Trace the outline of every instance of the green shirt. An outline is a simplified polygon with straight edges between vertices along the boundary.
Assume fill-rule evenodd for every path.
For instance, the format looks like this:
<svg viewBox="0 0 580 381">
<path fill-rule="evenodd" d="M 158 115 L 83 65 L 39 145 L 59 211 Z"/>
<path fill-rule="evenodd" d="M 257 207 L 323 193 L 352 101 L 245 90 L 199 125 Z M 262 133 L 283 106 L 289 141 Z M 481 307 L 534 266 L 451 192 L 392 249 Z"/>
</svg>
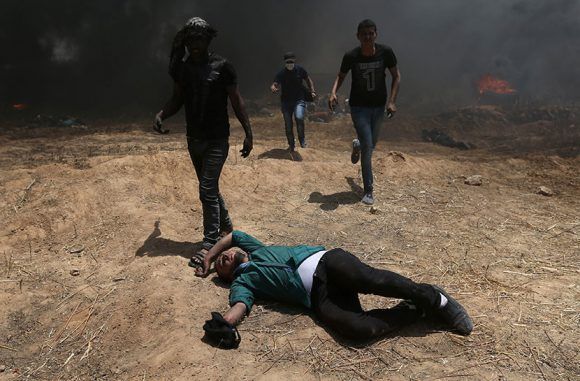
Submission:
<svg viewBox="0 0 580 381">
<path fill-rule="evenodd" d="M 231 286 L 229 300 L 231 306 L 239 302 L 246 304 L 248 315 L 253 305 L 255 298 L 269 299 L 303 305 L 310 308 L 310 299 L 296 270 L 305 259 L 318 252 L 324 250 L 324 246 L 308 246 L 304 245 L 294 246 L 266 246 L 255 238 L 243 232 L 235 230 L 232 234 L 233 245 L 242 249 L 249 255 L 249 262 L 236 269 L 235 278 Z"/>
</svg>

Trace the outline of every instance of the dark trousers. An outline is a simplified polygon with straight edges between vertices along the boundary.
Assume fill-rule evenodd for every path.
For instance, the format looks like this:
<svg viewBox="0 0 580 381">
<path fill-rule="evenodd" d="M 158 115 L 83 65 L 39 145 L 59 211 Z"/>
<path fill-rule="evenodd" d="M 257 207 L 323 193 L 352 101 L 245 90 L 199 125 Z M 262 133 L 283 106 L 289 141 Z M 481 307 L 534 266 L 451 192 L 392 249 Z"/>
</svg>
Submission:
<svg viewBox="0 0 580 381">
<path fill-rule="evenodd" d="M 410 311 L 402 309 L 376 309 L 368 311 L 363 311 L 358 297 L 358 293 L 380 295 L 380 296 L 411 300 L 415 304 L 424 309 L 431 309 L 436 307 L 440 301 L 438 292 L 430 285 L 416 283 L 409 279 L 393 272 L 374 268 L 363 263 L 355 256 L 341 249 L 334 249 L 327 252 L 321 259 L 315 271 L 311 295 L 312 307 L 316 315 L 324 324 L 345 337 L 353 339 L 365 340 L 379 337 L 408 323 Z"/>
<path fill-rule="evenodd" d="M 199 195 L 203 210 L 203 225 L 204 229 L 203 248 L 210 249 L 219 239 L 220 231 L 230 231 L 233 227 L 224 201 L 219 191 L 219 180 L 222 169 L 228 155 L 229 144 L 227 139 L 211 140 L 200 140 L 188 138 L 188 150 L 196 172 L 199 183 Z"/>
<path fill-rule="evenodd" d="M 305 123 L 304 121 L 306 108 L 306 104 L 304 100 L 299 100 L 295 102 L 282 102 L 281 107 L 282 112 L 285 124 L 285 131 L 289 147 L 290 148 L 294 149 L 295 145 L 295 140 L 293 132 L 293 123 L 292 116 L 296 121 L 296 127 L 300 145 L 302 146 L 306 143 L 305 138 Z"/>
</svg>

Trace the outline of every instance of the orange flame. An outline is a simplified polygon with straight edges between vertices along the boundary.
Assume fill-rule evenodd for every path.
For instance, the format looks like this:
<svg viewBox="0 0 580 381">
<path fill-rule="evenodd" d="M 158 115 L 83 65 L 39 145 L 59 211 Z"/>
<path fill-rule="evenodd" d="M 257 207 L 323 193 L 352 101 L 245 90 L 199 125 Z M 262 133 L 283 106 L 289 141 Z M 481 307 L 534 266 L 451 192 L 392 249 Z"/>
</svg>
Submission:
<svg viewBox="0 0 580 381">
<path fill-rule="evenodd" d="M 13 104 L 12 107 L 14 109 L 20 111 L 24 110 L 28 108 L 28 106 L 29 105 L 20 103 L 18 104 Z"/>
<path fill-rule="evenodd" d="M 490 74 L 485 74 L 487 75 L 482 76 L 477 83 L 477 85 L 480 95 L 486 92 L 490 93 L 488 92 L 499 94 L 512 94 L 516 92 L 509 82 L 494 77 Z"/>
</svg>

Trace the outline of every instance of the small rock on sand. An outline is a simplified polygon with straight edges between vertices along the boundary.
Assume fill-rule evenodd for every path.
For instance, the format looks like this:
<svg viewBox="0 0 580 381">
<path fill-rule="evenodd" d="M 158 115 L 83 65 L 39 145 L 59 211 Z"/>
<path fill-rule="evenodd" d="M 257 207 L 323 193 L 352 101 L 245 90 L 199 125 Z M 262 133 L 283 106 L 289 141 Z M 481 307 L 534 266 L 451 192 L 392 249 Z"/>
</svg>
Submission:
<svg viewBox="0 0 580 381">
<path fill-rule="evenodd" d="M 80 275 L 80 270 L 78 269 L 71 269 L 70 271 L 70 275 L 72 276 L 76 276 Z"/>
<path fill-rule="evenodd" d="M 482 176 L 480 175 L 473 175 L 468 177 L 467 177 L 464 182 L 465 184 L 474 186 L 478 186 L 482 185 Z"/>
<path fill-rule="evenodd" d="M 550 197 L 554 195 L 554 192 L 549 188 L 545 186 L 540 186 L 537 192 L 538 194 Z"/>
<path fill-rule="evenodd" d="M 76 246 L 78 247 L 74 247 L 69 250 L 69 253 L 74 254 L 78 254 L 84 251 L 84 246 Z"/>
</svg>

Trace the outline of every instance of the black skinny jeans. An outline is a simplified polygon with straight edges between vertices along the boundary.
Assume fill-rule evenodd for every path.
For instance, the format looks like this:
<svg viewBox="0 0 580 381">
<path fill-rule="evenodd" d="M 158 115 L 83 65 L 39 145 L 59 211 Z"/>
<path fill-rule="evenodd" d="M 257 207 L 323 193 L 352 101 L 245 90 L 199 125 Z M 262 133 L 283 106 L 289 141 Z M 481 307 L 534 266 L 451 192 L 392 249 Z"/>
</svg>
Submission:
<svg viewBox="0 0 580 381">
<path fill-rule="evenodd" d="M 408 323 L 409 311 L 402 309 L 376 309 L 368 311 L 363 311 L 358 297 L 358 293 L 380 295 L 380 296 L 411 300 L 418 306 L 425 309 L 435 308 L 439 303 L 439 294 L 430 284 L 418 284 L 407 278 L 393 272 L 374 268 L 362 262 L 355 256 L 341 249 L 334 249 L 327 252 L 321 259 L 315 271 L 311 297 L 313 310 L 319 319 L 326 325 L 347 338 L 363 340 L 379 337 Z"/>
<path fill-rule="evenodd" d="M 224 201 L 219 191 L 219 180 L 222 169 L 228 155 L 229 144 L 228 139 L 210 140 L 201 140 L 188 138 L 188 150 L 196 172 L 199 183 L 199 195 L 203 210 L 203 225 L 204 229 L 203 248 L 210 249 L 219 239 L 220 231 L 230 231 L 232 228 L 232 223 Z"/>
</svg>

